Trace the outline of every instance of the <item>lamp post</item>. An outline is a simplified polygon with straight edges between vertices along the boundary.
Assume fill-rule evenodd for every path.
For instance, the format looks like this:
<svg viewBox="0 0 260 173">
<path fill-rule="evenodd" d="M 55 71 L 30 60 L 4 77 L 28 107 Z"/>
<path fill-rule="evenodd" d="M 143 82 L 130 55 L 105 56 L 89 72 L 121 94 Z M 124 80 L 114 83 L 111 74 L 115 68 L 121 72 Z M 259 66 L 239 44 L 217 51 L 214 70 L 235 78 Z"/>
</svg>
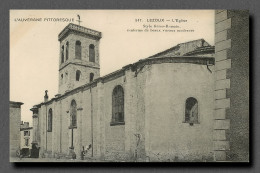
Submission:
<svg viewBox="0 0 260 173">
<path fill-rule="evenodd" d="M 74 135 L 73 129 L 75 128 L 73 125 L 72 118 L 71 120 L 71 125 L 70 123 L 69 129 L 71 129 L 71 146 L 69 148 L 69 157 L 73 159 L 76 159 L 76 155 L 74 151 L 73 141 L 74 139 L 73 135 Z M 69 113 L 69 111 L 66 112 Z"/>
</svg>

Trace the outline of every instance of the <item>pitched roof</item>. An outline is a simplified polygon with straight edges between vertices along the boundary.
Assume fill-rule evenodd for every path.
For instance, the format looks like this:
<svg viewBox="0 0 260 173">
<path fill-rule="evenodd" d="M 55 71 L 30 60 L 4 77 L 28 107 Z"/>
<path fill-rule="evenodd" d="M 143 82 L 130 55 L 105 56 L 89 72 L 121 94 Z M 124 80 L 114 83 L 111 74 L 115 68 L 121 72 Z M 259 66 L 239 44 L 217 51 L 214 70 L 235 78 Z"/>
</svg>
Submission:
<svg viewBox="0 0 260 173">
<path fill-rule="evenodd" d="M 196 55 L 208 53 L 214 53 L 214 46 L 212 46 L 207 42 L 203 39 L 197 39 L 199 40 L 188 41 L 190 42 L 181 43 L 168 49 L 158 53 L 147 58 L 154 58 L 169 57 L 180 56 L 184 56 L 195 55 L 196 52 Z M 190 53 L 193 52 L 193 54 Z"/>
</svg>

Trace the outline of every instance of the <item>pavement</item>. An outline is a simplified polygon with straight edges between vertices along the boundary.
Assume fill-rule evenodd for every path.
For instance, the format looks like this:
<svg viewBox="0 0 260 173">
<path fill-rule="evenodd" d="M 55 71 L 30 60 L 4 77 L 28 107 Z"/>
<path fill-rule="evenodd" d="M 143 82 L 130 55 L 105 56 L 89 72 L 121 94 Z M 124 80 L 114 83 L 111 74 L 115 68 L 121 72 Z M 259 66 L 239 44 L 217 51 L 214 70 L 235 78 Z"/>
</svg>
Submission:
<svg viewBox="0 0 260 173">
<path fill-rule="evenodd" d="M 10 158 L 10 162 L 106 162 L 104 161 L 103 161 L 91 158 L 83 160 L 77 159 L 64 159 L 48 158 L 20 158 L 16 157 L 18 158 Z"/>
</svg>

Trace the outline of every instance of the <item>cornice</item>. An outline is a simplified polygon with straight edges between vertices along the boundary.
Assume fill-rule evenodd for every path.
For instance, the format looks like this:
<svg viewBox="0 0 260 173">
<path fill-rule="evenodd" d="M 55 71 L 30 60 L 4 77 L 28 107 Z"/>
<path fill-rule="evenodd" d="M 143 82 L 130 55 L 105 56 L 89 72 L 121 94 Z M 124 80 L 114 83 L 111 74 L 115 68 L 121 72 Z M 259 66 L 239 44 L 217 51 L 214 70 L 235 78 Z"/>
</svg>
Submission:
<svg viewBox="0 0 260 173">
<path fill-rule="evenodd" d="M 81 26 L 71 23 L 69 24 L 59 33 L 58 38 L 59 41 L 63 40 L 67 35 L 71 32 L 79 34 L 81 34 L 92 37 L 92 38 L 100 40 L 98 39 L 102 38 L 102 33 L 98 31 L 93 30 L 85 27 Z"/>
</svg>

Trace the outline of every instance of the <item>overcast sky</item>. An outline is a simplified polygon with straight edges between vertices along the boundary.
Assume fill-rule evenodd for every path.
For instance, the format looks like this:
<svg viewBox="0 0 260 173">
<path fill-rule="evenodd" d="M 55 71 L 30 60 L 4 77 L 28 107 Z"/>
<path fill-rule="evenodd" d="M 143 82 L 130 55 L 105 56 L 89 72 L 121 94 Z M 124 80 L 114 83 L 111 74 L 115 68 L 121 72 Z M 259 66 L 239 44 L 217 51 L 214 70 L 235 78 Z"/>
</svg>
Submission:
<svg viewBox="0 0 260 173">
<path fill-rule="evenodd" d="M 48 89 L 49 99 L 58 93 L 58 76 L 59 46 L 58 35 L 61 31 L 70 22 L 44 21 L 45 18 L 63 18 L 74 19 L 73 23 L 77 24 L 77 14 L 81 15 L 82 26 L 102 32 L 102 38 L 100 41 L 100 72 L 101 76 L 112 72 L 121 68 L 126 65 L 137 61 L 174 46 L 180 43 L 203 38 L 210 44 L 214 46 L 214 10 L 65 10 L 10 10 L 10 101 L 16 101 L 23 102 L 22 109 L 22 120 L 32 122 L 32 113 L 29 109 L 34 105 L 43 102 L 44 91 Z M 127 32 L 127 29 L 144 29 L 143 24 L 147 25 L 150 24 L 180 26 L 180 29 L 194 30 L 196 32 L 184 32 L 180 33 L 166 32 Z M 17 21 L 28 18 L 42 18 L 42 21 Z M 164 19 L 164 22 L 146 22 L 150 19 Z M 175 19 L 180 19 L 187 20 L 187 22 L 177 23 Z M 136 22 L 135 19 L 141 19 L 141 22 Z"/>
</svg>

